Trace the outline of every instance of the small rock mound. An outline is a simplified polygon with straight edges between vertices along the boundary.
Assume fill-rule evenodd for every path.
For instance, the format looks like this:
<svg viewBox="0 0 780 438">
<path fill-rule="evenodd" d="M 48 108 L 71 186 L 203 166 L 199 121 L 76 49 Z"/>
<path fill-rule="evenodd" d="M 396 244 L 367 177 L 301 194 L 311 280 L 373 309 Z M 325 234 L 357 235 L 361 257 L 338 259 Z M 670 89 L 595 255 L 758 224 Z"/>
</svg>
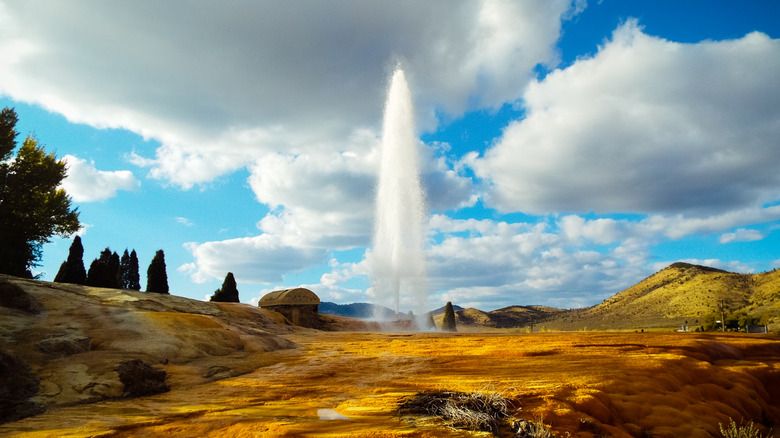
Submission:
<svg viewBox="0 0 780 438">
<path fill-rule="evenodd" d="M 120 381 L 124 386 L 124 391 L 123 395 L 126 397 L 138 397 L 159 394 L 170 390 L 166 382 L 167 373 L 163 370 L 158 370 L 138 359 L 121 362 L 116 370 L 118 372 Z"/>
</svg>

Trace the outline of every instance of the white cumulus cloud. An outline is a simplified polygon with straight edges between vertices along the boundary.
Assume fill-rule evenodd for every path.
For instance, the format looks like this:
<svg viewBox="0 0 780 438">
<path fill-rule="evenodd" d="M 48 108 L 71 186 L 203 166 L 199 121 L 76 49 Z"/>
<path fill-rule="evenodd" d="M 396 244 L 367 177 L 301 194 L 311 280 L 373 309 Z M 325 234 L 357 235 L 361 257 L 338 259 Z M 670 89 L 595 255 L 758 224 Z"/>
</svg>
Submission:
<svg viewBox="0 0 780 438">
<path fill-rule="evenodd" d="M 765 234 L 755 229 L 751 229 L 739 228 L 734 232 L 728 233 L 724 233 L 720 238 L 720 243 L 739 242 L 746 242 L 762 240 L 765 236 Z"/>
<path fill-rule="evenodd" d="M 71 155 L 66 155 L 61 159 L 67 163 L 67 177 L 63 180 L 62 185 L 75 202 L 92 202 L 105 200 L 115 196 L 118 190 L 134 190 L 140 186 L 139 182 L 130 170 L 104 171 L 96 169 L 94 163 Z"/>
<path fill-rule="evenodd" d="M 321 249 L 311 248 L 293 247 L 282 244 L 277 237 L 266 234 L 257 236 L 210 242 L 199 244 L 189 243 L 184 246 L 194 255 L 195 263 L 183 265 L 182 270 L 190 273 L 194 281 L 201 282 L 223 278 L 229 272 L 233 272 L 238 282 L 245 283 L 278 283 L 282 281 L 285 273 L 298 272 L 313 265 L 325 263 L 327 252 Z"/>
<path fill-rule="evenodd" d="M 776 200 L 780 184 L 780 174 L 775 170 L 780 158 L 777 140 L 780 136 L 780 87 L 775 86 L 780 75 L 780 41 L 756 32 L 734 40 L 681 44 L 645 34 L 634 20 L 619 27 L 597 54 L 531 83 L 523 95 L 527 116 L 510 124 L 492 149 L 474 163 L 477 173 L 491 182 L 491 204 L 503 210 L 542 214 L 564 212 L 675 214 L 701 215 L 758 206 Z"/>
</svg>

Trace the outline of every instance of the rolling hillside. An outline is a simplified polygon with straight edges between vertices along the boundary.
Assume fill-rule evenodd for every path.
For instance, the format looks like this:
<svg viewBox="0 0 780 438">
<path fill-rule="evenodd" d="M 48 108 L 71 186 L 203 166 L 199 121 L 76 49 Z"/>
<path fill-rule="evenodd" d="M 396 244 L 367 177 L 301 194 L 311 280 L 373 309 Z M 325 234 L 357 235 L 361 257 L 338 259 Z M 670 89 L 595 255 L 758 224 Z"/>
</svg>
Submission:
<svg viewBox="0 0 780 438">
<path fill-rule="evenodd" d="M 675 263 L 599 304 L 588 308 L 572 310 L 549 317 L 543 324 L 546 328 L 568 330 L 597 329 L 616 329 L 673 328 L 687 325 L 691 330 L 702 324 L 705 315 L 717 311 L 721 304 L 729 311 L 745 311 L 752 316 L 768 316 L 770 329 L 780 326 L 780 271 L 776 270 L 758 274 L 745 274 L 733 273 L 708 267 L 681 263 Z"/>
<path fill-rule="evenodd" d="M 597 305 L 582 309 L 564 310 L 540 306 L 512 306 L 488 312 L 472 308 L 455 311 L 458 327 L 468 330 L 477 330 L 481 328 L 512 328 L 542 330 L 625 330 L 657 329 L 672 330 L 687 325 L 690 331 L 702 325 L 705 316 L 719 310 L 721 303 L 729 311 L 744 311 L 751 315 L 768 319 L 771 332 L 780 330 L 780 269 L 758 274 L 738 274 L 709 267 L 682 263 L 675 263 Z M 442 315 L 435 317 L 437 325 L 441 324 Z"/>
</svg>

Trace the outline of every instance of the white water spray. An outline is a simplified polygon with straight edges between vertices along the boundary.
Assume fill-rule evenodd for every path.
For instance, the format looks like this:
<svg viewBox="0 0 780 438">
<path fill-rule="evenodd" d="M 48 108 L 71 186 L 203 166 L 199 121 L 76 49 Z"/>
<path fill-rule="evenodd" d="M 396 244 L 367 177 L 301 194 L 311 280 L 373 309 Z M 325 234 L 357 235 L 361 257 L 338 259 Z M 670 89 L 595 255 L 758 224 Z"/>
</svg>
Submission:
<svg viewBox="0 0 780 438">
<path fill-rule="evenodd" d="M 427 304 L 427 287 L 425 261 L 423 250 L 425 208 L 423 192 L 420 183 L 418 157 L 418 141 L 415 134 L 413 104 L 404 71 L 399 68 L 394 71 L 385 106 L 381 148 L 381 164 L 376 195 L 375 227 L 371 263 L 373 274 L 373 286 L 377 297 L 381 299 L 394 298 L 394 309 L 398 314 L 401 296 L 408 297 L 413 311 L 418 319 L 423 317 Z"/>
</svg>

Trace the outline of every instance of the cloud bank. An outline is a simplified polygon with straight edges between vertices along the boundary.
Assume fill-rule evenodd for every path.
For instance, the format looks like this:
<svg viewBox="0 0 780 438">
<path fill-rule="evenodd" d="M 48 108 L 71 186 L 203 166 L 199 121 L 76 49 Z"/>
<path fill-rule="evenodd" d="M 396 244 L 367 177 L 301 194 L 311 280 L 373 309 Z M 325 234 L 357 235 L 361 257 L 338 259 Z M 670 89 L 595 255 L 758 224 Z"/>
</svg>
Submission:
<svg viewBox="0 0 780 438">
<path fill-rule="evenodd" d="M 780 161 L 780 149 L 775 146 L 780 132 L 780 88 L 774 85 L 780 74 L 780 42 L 757 32 L 735 40 L 680 44 L 644 34 L 635 21 L 629 21 L 615 31 L 612 38 L 592 58 L 579 60 L 566 69 L 554 71 L 541 81 L 533 81 L 522 97 L 528 116 L 509 125 L 496 145 L 474 164 L 478 174 L 492 182 L 489 201 L 502 211 L 520 211 L 537 214 L 576 212 L 703 215 L 760 205 L 777 200 L 780 178 L 774 164 Z"/>
</svg>

